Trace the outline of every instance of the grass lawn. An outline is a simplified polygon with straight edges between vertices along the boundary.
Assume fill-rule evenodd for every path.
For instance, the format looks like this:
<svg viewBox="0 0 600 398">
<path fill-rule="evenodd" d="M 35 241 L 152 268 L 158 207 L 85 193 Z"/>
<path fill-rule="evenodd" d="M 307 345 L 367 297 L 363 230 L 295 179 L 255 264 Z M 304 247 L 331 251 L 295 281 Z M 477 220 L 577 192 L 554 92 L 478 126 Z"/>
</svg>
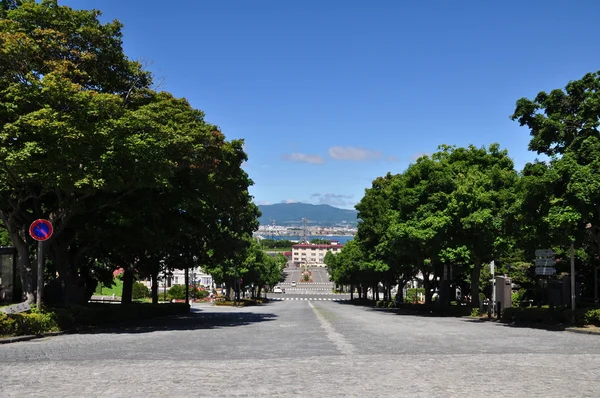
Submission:
<svg viewBox="0 0 600 398">
<path fill-rule="evenodd" d="M 99 284 L 97 288 L 96 287 L 95 295 L 110 296 L 114 294 L 118 297 L 122 296 L 123 285 L 122 281 L 118 279 L 114 279 L 113 284 L 114 282 L 114 285 L 110 287 L 104 286 Z"/>
</svg>

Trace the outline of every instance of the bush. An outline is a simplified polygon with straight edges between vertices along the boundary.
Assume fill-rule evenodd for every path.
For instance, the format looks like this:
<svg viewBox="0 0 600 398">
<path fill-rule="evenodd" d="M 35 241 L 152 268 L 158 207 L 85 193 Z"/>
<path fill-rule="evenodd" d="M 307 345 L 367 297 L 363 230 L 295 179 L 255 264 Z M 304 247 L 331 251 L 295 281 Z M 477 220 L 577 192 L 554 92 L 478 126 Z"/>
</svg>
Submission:
<svg viewBox="0 0 600 398">
<path fill-rule="evenodd" d="M 267 301 L 264 299 L 243 299 L 241 300 L 236 300 L 236 305 L 240 307 L 259 305 Z M 219 299 L 215 301 L 215 305 L 220 306 L 233 306 L 234 302 L 232 300 Z"/>
<path fill-rule="evenodd" d="M 422 297 L 424 297 L 425 293 L 425 289 L 423 288 L 410 288 L 406 290 L 406 296 L 404 301 L 407 303 L 415 303 L 415 298 Z"/>
<path fill-rule="evenodd" d="M 526 289 L 520 289 L 517 291 L 512 293 L 511 299 L 512 303 L 512 307 L 520 307 L 526 293 Z"/>
<path fill-rule="evenodd" d="M 481 310 L 478 308 L 472 308 L 470 315 L 472 317 L 481 317 L 483 315 Z"/>
<path fill-rule="evenodd" d="M 174 285 L 168 290 L 167 295 L 169 299 L 181 300 L 185 300 L 185 285 Z M 196 298 L 200 299 L 208 297 L 210 293 L 208 290 L 203 290 L 189 286 L 189 298 Z"/>
<path fill-rule="evenodd" d="M 134 282 L 133 284 L 132 293 L 132 298 L 135 299 L 142 299 L 150 297 L 150 292 L 146 285 L 142 283 L 138 282 Z"/>
<path fill-rule="evenodd" d="M 584 315 L 584 321 L 586 325 L 591 325 L 600 326 L 600 309 L 590 309 L 592 310 L 587 310 Z"/>
<path fill-rule="evenodd" d="M 399 309 L 408 313 L 414 314 L 418 314 L 422 315 L 427 314 L 437 316 L 444 316 L 455 317 L 470 316 L 472 308 L 465 306 L 441 306 L 437 304 L 422 304 L 402 303 L 398 305 Z"/>
<path fill-rule="evenodd" d="M 564 309 L 552 308 L 512 308 L 507 308 L 502 312 L 501 319 L 507 322 L 541 323 L 546 324 L 555 324 L 564 323 L 568 320 Z"/>
<path fill-rule="evenodd" d="M 169 288 L 169 289 L 167 293 L 167 297 L 170 299 L 181 300 L 185 299 L 185 293 L 186 289 L 185 285 L 174 285 Z"/>
<path fill-rule="evenodd" d="M 189 312 L 189 306 L 184 304 L 161 304 L 157 305 L 147 304 L 116 305 L 112 304 L 99 304 L 94 303 L 86 306 L 74 306 L 50 309 L 44 309 L 40 311 L 34 310 L 28 313 L 8 314 L 0 313 L 0 336 L 28 335 L 46 333 L 56 331 L 75 330 L 81 327 L 94 326 L 126 321 L 145 319 L 156 317 L 180 314 Z"/>
<path fill-rule="evenodd" d="M 199 299 L 203 299 L 209 296 L 210 292 L 207 290 L 194 289 L 190 289 L 190 295 L 195 298 Z"/>
</svg>

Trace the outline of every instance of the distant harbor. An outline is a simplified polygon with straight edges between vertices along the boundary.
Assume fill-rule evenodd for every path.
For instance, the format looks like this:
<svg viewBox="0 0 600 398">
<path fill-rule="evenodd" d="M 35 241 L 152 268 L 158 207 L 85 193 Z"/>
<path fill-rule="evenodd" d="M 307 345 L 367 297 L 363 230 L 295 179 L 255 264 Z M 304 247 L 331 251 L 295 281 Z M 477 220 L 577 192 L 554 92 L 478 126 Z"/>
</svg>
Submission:
<svg viewBox="0 0 600 398">
<path fill-rule="evenodd" d="M 344 244 L 353 239 L 355 236 L 348 235 L 344 236 L 336 235 L 332 236 L 322 235 L 311 235 L 306 237 L 309 242 L 314 239 L 321 239 L 335 241 L 339 242 L 340 244 Z M 269 236 L 265 234 L 260 236 L 265 239 L 282 240 L 289 240 L 295 242 L 299 242 L 302 237 L 298 235 L 282 236 Z"/>
</svg>

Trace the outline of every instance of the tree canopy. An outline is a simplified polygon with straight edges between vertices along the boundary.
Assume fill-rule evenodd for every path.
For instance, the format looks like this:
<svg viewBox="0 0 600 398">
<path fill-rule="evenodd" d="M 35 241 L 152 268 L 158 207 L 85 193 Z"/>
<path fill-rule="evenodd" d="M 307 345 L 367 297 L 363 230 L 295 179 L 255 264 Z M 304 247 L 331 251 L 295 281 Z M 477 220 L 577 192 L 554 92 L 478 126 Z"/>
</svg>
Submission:
<svg viewBox="0 0 600 398">
<path fill-rule="evenodd" d="M 185 100 L 154 89 L 151 73 L 125 55 L 122 48 L 122 26 L 118 21 L 100 23 L 100 11 L 76 10 L 58 4 L 57 0 L 31 1 L 3 2 L 0 35 L 0 218 L 8 236 L 19 253 L 19 271 L 25 297 L 33 300 L 35 272 L 31 265 L 30 248 L 33 242 L 27 232 L 30 223 L 37 218 L 47 218 L 53 223 L 55 234 L 48 243 L 48 265 L 57 283 L 66 285 L 60 296 L 71 301 L 86 301 L 98 282 L 117 268 L 125 268 L 124 302 L 128 302 L 134 275 L 156 279 L 163 268 L 186 268 L 191 266 L 222 267 L 245 258 L 252 232 L 257 229 L 259 212 L 247 190 L 252 182 L 241 166 L 246 159 L 242 140 L 228 140 L 218 127 L 207 122 L 202 111 L 195 109 Z M 54 286 L 51 278 L 46 286 Z"/>
<path fill-rule="evenodd" d="M 408 280 L 418 276 L 425 288 L 426 302 L 434 291 L 444 294 L 444 285 L 449 282 L 458 287 L 468 282 L 473 305 L 477 304 L 488 283 L 489 271 L 483 266 L 495 260 L 498 271 L 512 275 L 523 285 L 532 286 L 534 250 L 540 248 L 553 248 L 559 255 L 558 270 L 565 271 L 564 260 L 568 246 L 573 242 L 580 248 L 577 253 L 581 274 L 588 275 L 600 253 L 600 135 L 598 129 L 600 114 L 600 73 L 589 73 L 579 80 L 570 82 L 562 89 L 539 93 L 533 100 L 523 98 L 518 100 L 512 118 L 530 129 L 531 138 L 529 149 L 548 157 L 547 161 L 537 160 L 528 164 L 518 173 L 507 151 L 496 144 L 479 148 L 441 145 L 436 153 L 419 158 L 404 171 L 376 178 L 357 206 L 359 222 L 355 243 L 346 246 L 338 256 L 327 258 L 335 282 L 370 287 L 378 296 L 378 285 L 388 286 L 391 280 L 402 288 Z M 593 283 L 586 283 L 588 294 Z"/>
</svg>

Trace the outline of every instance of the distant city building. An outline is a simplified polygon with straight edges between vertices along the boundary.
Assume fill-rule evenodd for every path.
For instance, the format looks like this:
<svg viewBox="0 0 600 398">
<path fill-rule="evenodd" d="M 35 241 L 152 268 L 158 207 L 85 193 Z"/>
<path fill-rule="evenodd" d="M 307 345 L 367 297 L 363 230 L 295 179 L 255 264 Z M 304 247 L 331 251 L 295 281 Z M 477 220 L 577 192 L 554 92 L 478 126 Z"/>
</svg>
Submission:
<svg viewBox="0 0 600 398">
<path fill-rule="evenodd" d="M 312 244 L 306 243 L 296 244 L 292 246 L 292 261 L 295 266 L 303 266 L 305 265 L 315 267 L 325 267 L 324 258 L 327 252 L 331 252 L 337 254 L 344 246 L 333 240 L 330 244 Z"/>
</svg>

